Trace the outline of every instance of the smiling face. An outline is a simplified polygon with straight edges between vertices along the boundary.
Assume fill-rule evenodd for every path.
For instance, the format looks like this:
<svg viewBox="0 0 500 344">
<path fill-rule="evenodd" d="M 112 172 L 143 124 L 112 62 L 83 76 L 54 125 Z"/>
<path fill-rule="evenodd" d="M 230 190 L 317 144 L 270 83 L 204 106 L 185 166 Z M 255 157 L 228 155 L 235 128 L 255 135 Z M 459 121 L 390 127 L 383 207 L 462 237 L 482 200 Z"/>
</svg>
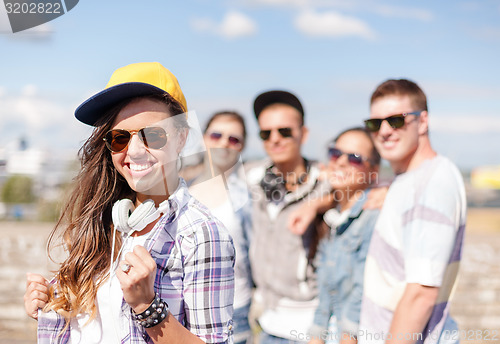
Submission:
<svg viewBox="0 0 500 344">
<path fill-rule="evenodd" d="M 376 147 L 382 157 L 390 162 L 395 172 L 404 172 L 418 149 L 419 143 L 419 137 L 427 134 L 427 111 L 422 111 L 421 116 L 408 115 L 405 119 L 405 125 L 401 128 L 394 129 L 389 125 L 387 121 L 383 121 L 379 131 L 371 134 Z M 370 118 L 385 118 L 392 115 L 413 112 L 421 109 L 416 108 L 409 96 L 402 96 L 393 95 L 380 98 L 374 101 L 371 107 L 371 113 Z"/>
<path fill-rule="evenodd" d="M 166 104 L 146 98 L 139 98 L 126 105 L 118 114 L 111 129 L 122 129 L 134 131 L 147 127 L 161 127 L 167 132 L 167 143 L 159 149 L 153 149 L 146 146 L 137 134 L 133 134 L 127 147 L 121 152 L 111 152 L 113 165 L 121 175 L 125 178 L 131 189 L 137 192 L 137 199 L 148 198 L 153 195 L 165 199 L 177 188 L 177 172 L 176 167 L 177 157 L 183 145 L 185 138 L 179 134 L 172 124 L 172 118 Z"/>
<path fill-rule="evenodd" d="M 372 159 L 373 144 L 367 134 L 359 131 L 349 131 L 339 137 L 335 143 L 334 147 L 346 154 L 342 155 L 336 159 L 330 159 L 328 166 L 330 184 L 335 190 L 352 192 L 358 190 L 364 190 L 372 183 L 376 182 L 378 168 L 372 165 L 368 160 Z M 364 160 L 359 164 L 354 164 L 348 161 L 348 153 L 352 153 L 361 156 Z"/>
<path fill-rule="evenodd" d="M 220 170 L 226 170 L 234 165 L 237 161 L 244 146 L 244 131 L 241 123 L 229 116 L 220 115 L 211 122 L 204 135 L 204 141 L 206 146 L 210 151 L 212 163 Z"/>
<path fill-rule="evenodd" d="M 301 158 L 301 146 L 305 141 L 307 137 L 307 129 L 302 124 L 302 116 L 296 109 L 288 105 L 280 104 L 274 104 L 264 109 L 259 115 L 258 120 L 260 130 L 271 130 L 269 138 L 263 141 L 265 150 L 271 159 L 275 164 L 285 164 L 293 162 Z M 277 131 L 280 128 L 291 128 L 291 137 L 285 137 Z"/>
</svg>

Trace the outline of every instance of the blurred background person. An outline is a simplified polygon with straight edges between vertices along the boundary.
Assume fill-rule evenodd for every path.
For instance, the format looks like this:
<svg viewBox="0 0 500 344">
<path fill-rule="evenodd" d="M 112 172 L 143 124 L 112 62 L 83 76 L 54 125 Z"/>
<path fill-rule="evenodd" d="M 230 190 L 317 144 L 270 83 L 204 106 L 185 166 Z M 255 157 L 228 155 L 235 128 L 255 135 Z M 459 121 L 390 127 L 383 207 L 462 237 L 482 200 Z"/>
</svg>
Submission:
<svg viewBox="0 0 500 344">
<path fill-rule="evenodd" d="M 233 323 L 234 343 L 239 344 L 246 343 L 251 337 L 251 331 L 248 320 L 253 285 L 248 254 L 251 227 L 250 208 L 247 184 L 242 175 L 241 153 L 245 146 L 246 134 L 246 129 L 243 117 L 236 112 L 230 111 L 217 112 L 208 120 L 203 135 L 206 151 L 204 155 L 203 168 L 200 174 L 188 182 L 190 193 L 197 199 L 208 207 L 212 213 L 216 217 L 225 225 L 233 239 L 236 252 L 234 308 Z"/>
<path fill-rule="evenodd" d="M 363 287 L 364 267 L 367 251 L 379 209 L 364 209 L 370 186 L 377 183 L 380 158 L 368 131 L 363 128 L 352 128 L 344 131 L 331 141 L 328 147 L 328 162 L 326 174 L 333 191 L 335 208 L 329 210 L 323 215 L 326 236 L 321 239 L 317 256 L 317 266 L 319 297 L 319 304 L 315 312 L 314 321 L 309 331 L 311 339 L 308 344 L 321 344 L 325 342 L 355 343 L 358 330 Z M 334 321 L 329 325 L 332 316 L 336 322 L 336 326 Z"/>
<path fill-rule="evenodd" d="M 321 194 L 323 185 L 318 179 L 320 173 L 317 163 L 304 158 L 300 150 L 308 136 L 308 130 L 304 124 L 304 110 L 297 96 L 285 91 L 275 90 L 260 94 L 254 101 L 254 109 L 260 130 L 259 134 L 268 157 L 263 160 L 247 165 L 247 177 L 252 196 L 252 208 L 253 234 L 250 246 L 250 259 L 253 277 L 256 287 L 253 299 L 251 320 L 256 320 L 256 330 L 262 330 L 259 335 L 260 343 L 305 343 L 308 329 L 311 324 L 318 301 L 317 296 L 316 273 L 313 263 L 317 242 L 317 232 L 313 223 L 308 223 L 305 231 L 300 234 L 293 233 L 290 229 L 288 220 L 291 213 Z"/>
<path fill-rule="evenodd" d="M 450 315 L 449 299 L 456 283 L 458 270 L 462 255 L 462 245 L 465 228 L 467 204 L 462 176 L 452 161 L 436 152 L 432 147 L 429 135 L 429 115 L 426 95 L 415 82 L 405 79 L 391 79 L 380 84 L 372 94 L 370 102 L 370 117 L 365 123 L 381 156 L 389 162 L 396 176 L 391 185 L 376 225 L 366 261 L 364 293 L 361 312 L 359 341 L 365 343 L 436 343 L 441 341 L 458 342 L 458 337 L 448 341 L 445 335 L 458 330 L 456 324 Z"/>
</svg>

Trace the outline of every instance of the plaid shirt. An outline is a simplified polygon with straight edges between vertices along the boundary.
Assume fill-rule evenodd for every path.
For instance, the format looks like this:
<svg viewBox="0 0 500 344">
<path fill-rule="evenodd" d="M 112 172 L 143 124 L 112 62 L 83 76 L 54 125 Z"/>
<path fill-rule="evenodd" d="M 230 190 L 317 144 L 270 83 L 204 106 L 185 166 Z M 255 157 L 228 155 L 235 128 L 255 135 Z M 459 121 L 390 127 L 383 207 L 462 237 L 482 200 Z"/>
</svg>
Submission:
<svg viewBox="0 0 500 344">
<path fill-rule="evenodd" d="M 168 303 L 171 314 L 190 331 L 208 343 L 232 343 L 232 323 L 234 284 L 234 265 L 235 253 L 232 239 L 221 223 L 211 215 L 209 211 L 188 193 L 185 181 L 181 179 L 177 190 L 169 197 L 170 209 L 160 220 L 155 227 L 153 236 L 144 245 L 151 253 L 157 264 L 156 276 L 154 286 L 156 292 Z M 39 312 L 38 331 L 38 343 L 69 343 L 71 327 L 62 333 L 66 319 L 52 311 L 47 313 Z M 154 343 L 144 329 L 131 319 L 131 309 L 123 299 L 120 322 L 121 344 Z"/>
</svg>

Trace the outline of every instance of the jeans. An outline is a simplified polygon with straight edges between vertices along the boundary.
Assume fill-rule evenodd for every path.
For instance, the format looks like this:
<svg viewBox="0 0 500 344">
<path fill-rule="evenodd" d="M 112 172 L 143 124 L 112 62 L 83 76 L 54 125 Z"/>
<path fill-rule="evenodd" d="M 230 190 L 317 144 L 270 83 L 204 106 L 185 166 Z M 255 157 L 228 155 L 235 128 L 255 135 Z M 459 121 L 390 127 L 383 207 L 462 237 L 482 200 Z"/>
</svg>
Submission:
<svg viewBox="0 0 500 344">
<path fill-rule="evenodd" d="M 250 308 L 250 304 L 239 308 L 234 309 L 233 318 L 233 338 L 234 344 L 245 344 L 252 334 L 248 320 L 248 316 Z"/>
</svg>

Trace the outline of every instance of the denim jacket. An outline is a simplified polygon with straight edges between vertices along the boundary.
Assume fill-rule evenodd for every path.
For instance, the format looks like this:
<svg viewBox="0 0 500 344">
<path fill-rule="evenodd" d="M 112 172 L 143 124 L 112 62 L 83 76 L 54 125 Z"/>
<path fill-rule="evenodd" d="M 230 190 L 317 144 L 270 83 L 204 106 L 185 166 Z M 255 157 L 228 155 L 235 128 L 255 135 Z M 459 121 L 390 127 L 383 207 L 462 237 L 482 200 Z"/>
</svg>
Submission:
<svg viewBox="0 0 500 344">
<path fill-rule="evenodd" d="M 335 228 L 331 228 L 329 235 L 321 240 L 317 257 L 317 268 L 319 292 L 319 304 L 316 310 L 313 324 L 310 329 L 310 336 L 323 338 L 327 333 L 329 320 L 332 315 L 336 316 L 339 332 L 356 335 L 358 330 L 363 289 L 364 269 L 365 261 L 372 233 L 379 213 L 379 209 L 362 209 L 369 191 L 366 191 L 350 210 L 347 219 Z"/>
</svg>

